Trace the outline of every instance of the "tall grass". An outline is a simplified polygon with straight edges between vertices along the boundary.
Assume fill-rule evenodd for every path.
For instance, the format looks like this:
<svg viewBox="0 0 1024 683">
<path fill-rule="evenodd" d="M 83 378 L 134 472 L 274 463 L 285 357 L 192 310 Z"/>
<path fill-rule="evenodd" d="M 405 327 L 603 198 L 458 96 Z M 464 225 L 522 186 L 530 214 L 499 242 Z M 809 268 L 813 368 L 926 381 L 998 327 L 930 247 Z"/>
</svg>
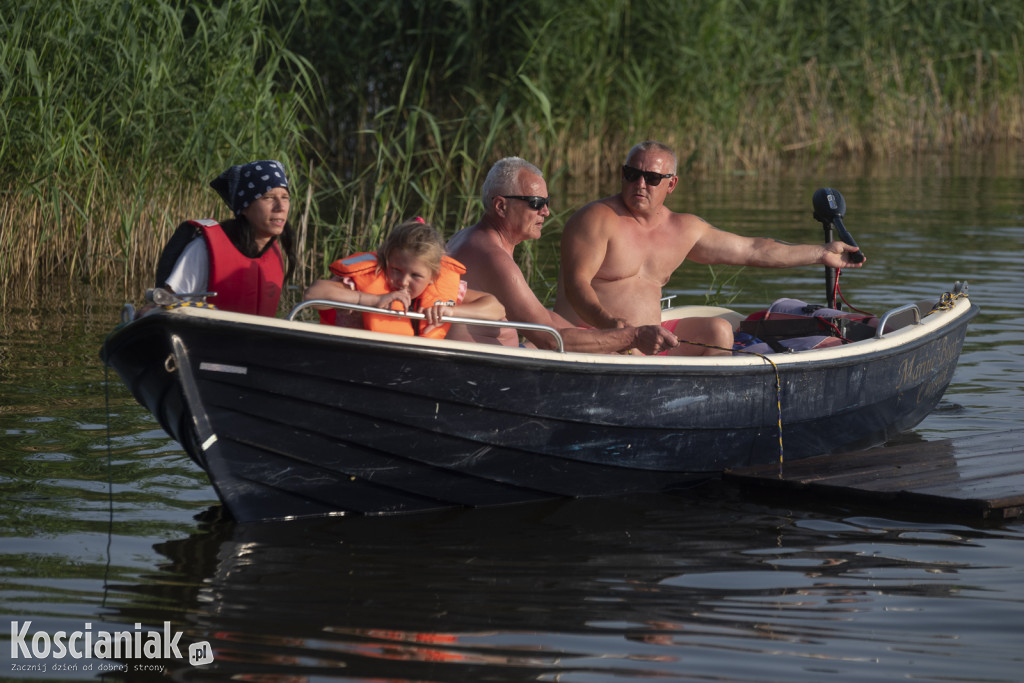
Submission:
<svg viewBox="0 0 1024 683">
<path fill-rule="evenodd" d="M 54 277 L 83 281 L 127 281 L 132 273 L 153 267 L 156 251 L 175 224 L 184 218 L 222 214 L 212 191 L 202 186 L 225 166 L 258 157 L 278 157 L 300 170 L 307 148 L 308 105 L 316 84 L 309 63 L 285 48 L 285 38 L 298 18 L 295 14 L 284 23 L 273 13 L 271 0 L 228 0 L 214 4 L 151 0 L 113 5 L 101 0 L 20 3 L 4 1 L 0 35 L 0 103 L 3 125 L 0 152 L 4 214 L 0 283 L 28 285 Z"/>
<path fill-rule="evenodd" d="M 854 0 L 842 4 L 791 0 L 710 0 L 706 2 L 631 3 L 627 0 L 525 1 L 508 3 L 440 2 L 433 0 L 133 0 L 116 6 L 95 0 L 54 2 L 0 0 L 0 155 L 3 233 L 0 278 L 4 292 L 55 277 L 119 285 L 129 294 L 150 276 L 158 248 L 181 218 L 224 214 L 206 182 L 227 165 L 257 157 L 280 157 L 293 176 L 302 249 L 302 281 L 321 274 L 325 262 L 351 250 L 373 248 L 388 226 L 418 214 L 450 233 L 479 217 L 479 185 L 493 160 L 516 153 L 545 168 L 554 193 L 597 196 L 613 189 L 613 170 L 635 141 L 657 137 L 678 149 L 681 173 L 701 174 L 781 168 L 798 157 L 831 158 L 843 155 L 903 155 L 1024 138 L 1024 9 L 1017 0 Z M 573 206 L 550 222 L 557 228 Z"/>
<path fill-rule="evenodd" d="M 506 3 L 366 2 L 350 0 L 342 11 L 329 2 L 311 0 L 308 29 L 295 34 L 292 46 L 314 63 L 325 82 L 326 97 L 316 125 L 331 142 L 323 148 L 323 166 L 341 207 L 337 223 L 327 229 L 321 253 L 328 259 L 355 246 L 369 249 L 392 222 L 408 215 L 425 214 L 449 232 L 473 220 L 481 210 L 475 199 L 485 169 L 501 155 L 520 154 L 546 169 L 553 191 L 595 197 L 613 187 L 614 170 L 631 144 L 652 136 L 675 146 L 685 173 L 778 168 L 800 154 L 824 159 L 851 154 L 898 155 L 1024 137 L 1024 62 L 1017 41 L 1024 32 L 1024 9 L 1007 0 L 978 4 L 905 0 L 859 1 L 840 6 L 828 3 L 723 0 L 695 3 L 631 3 L 624 0 L 541 1 Z"/>
</svg>

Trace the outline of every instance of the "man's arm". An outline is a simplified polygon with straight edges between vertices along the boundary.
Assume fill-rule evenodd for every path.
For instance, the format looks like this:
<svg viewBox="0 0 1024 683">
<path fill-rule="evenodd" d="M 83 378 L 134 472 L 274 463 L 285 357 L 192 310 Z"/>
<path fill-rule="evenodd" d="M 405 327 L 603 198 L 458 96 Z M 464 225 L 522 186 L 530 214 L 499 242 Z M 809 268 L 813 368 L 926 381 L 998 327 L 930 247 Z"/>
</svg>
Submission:
<svg viewBox="0 0 1024 683">
<path fill-rule="evenodd" d="M 505 306 L 506 319 L 510 321 L 546 325 L 557 328 L 570 327 L 569 323 L 543 306 L 529 286 L 517 264 L 511 258 L 502 260 L 502 266 L 494 273 L 499 276 L 491 279 L 494 283 L 489 291 L 497 297 Z M 537 348 L 550 350 L 556 348 L 555 340 L 547 333 L 531 330 L 518 330 L 517 332 L 534 344 Z"/>
<path fill-rule="evenodd" d="M 633 349 L 637 349 L 646 355 L 653 355 L 678 345 L 677 338 L 659 325 L 648 325 L 639 327 L 629 326 L 620 328 L 598 329 L 583 329 L 570 326 L 559 330 L 564 342 L 566 350 L 584 353 L 613 353 Z"/>
<path fill-rule="evenodd" d="M 519 267 L 509 255 L 499 249 L 482 248 L 476 244 L 465 244 L 452 254 L 468 268 L 463 278 L 471 289 L 492 294 L 504 306 L 506 320 L 559 327 L 559 323 L 552 318 L 552 313 L 542 305 L 528 285 Z M 549 334 L 533 331 L 521 331 L 523 335 L 540 349 L 555 349 L 555 343 Z"/>
<path fill-rule="evenodd" d="M 582 353 L 613 353 L 636 348 L 646 355 L 655 354 L 678 345 L 678 339 L 659 325 L 636 327 L 629 326 L 606 329 L 588 329 L 578 328 L 560 315 L 544 307 L 529 287 L 518 265 L 509 280 L 516 282 L 514 286 L 506 287 L 504 293 L 495 293 L 499 300 L 506 304 L 506 320 L 548 325 L 558 330 L 563 339 L 565 350 Z M 555 349 L 555 341 L 548 333 L 522 329 L 521 334 L 534 344 L 537 348 L 551 350 Z M 503 298 L 507 293 L 508 299 Z"/>
<path fill-rule="evenodd" d="M 609 223 L 613 218 L 608 209 L 600 204 L 593 204 L 577 212 L 569 219 L 563 231 L 560 258 L 560 275 L 567 302 L 582 320 L 597 328 L 615 328 L 625 326 L 625 321 L 610 314 L 603 306 L 592 284 L 606 257 L 610 238 Z"/>
<path fill-rule="evenodd" d="M 504 251 L 486 244 L 463 242 L 452 254 L 468 268 L 464 278 L 472 289 L 490 292 L 505 306 L 506 320 L 548 325 L 558 330 L 562 336 L 566 350 L 587 353 L 609 353 L 636 348 L 646 354 L 656 353 L 679 344 L 675 337 L 659 326 L 627 327 L 616 329 L 580 329 L 560 315 L 544 307 L 530 287 L 514 259 Z M 540 349 L 555 349 L 554 339 L 547 333 L 523 330 L 522 334 Z"/>
<path fill-rule="evenodd" d="M 750 238 L 737 235 L 708 226 L 689 254 L 689 259 L 697 263 L 717 265 L 741 265 L 770 268 L 783 268 L 819 264 L 835 268 L 861 267 L 864 262 L 856 263 L 851 261 L 848 254 L 859 249 L 838 241 L 818 245 L 794 244 L 768 238 Z"/>
<path fill-rule="evenodd" d="M 505 319 L 505 308 L 496 297 L 489 293 L 476 290 L 468 289 L 462 302 L 451 309 L 451 315 L 458 317 L 464 317 L 495 321 Z"/>
</svg>

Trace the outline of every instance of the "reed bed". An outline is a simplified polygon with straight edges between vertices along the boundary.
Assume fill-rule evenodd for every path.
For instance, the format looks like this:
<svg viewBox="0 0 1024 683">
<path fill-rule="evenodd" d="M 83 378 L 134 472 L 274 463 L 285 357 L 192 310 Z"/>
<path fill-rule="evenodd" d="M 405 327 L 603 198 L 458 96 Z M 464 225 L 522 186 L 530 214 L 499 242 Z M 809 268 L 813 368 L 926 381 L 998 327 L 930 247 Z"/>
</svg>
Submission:
<svg viewBox="0 0 1024 683">
<path fill-rule="evenodd" d="M 942 0 L 857 0 L 842 5 L 768 0 L 646 4 L 617 0 L 438 3 L 425 0 L 227 0 L 215 4 L 181 0 L 126 1 L 117 12 L 100 0 L 0 2 L 0 138 L 3 301 L 54 280 L 119 287 L 132 297 L 148 282 L 161 244 L 181 219 L 225 214 L 207 182 L 228 164 L 268 157 L 285 161 L 293 180 L 293 215 L 302 245 L 299 284 L 321 275 L 325 262 L 351 250 L 373 248 L 391 224 L 419 214 L 449 234 L 479 218 L 479 187 L 491 162 L 514 153 L 542 166 L 557 196 L 598 196 L 614 189 L 614 170 L 635 141 L 655 137 L 676 147 L 683 174 L 777 171 L 799 160 L 859 156 L 901 156 L 1024 139 L 1024 10 L 1016 0 L 965 3 Z M 550 222 L 557 230 L 573 207 L 563 206 Z M 522 254 L 527 267 L 535 255 L 527 247 Z"/>
<path fill-rule="evenodd" d="M 280 22 L 269 0 L 228 0 L 214 5 L 160 0 L 112 5 L 101 0 L 14 3 L 4 0 L 0 33 L 0 106 L 3 112 L 0 157 L 3 167 L 3 238 L 0 277 L 7 300 L 55 279 L 128 286 L 151 273 L 162 237 L 184 217 L 209 216 L 216 196 L 202 186 L 224 167 L 255 152 L 289 162 L 302 161 L 311 111 L 305 108 L 316 85 L 310 63 L 287 49 L 284 38 L 294 27 Z"/>
</svg>

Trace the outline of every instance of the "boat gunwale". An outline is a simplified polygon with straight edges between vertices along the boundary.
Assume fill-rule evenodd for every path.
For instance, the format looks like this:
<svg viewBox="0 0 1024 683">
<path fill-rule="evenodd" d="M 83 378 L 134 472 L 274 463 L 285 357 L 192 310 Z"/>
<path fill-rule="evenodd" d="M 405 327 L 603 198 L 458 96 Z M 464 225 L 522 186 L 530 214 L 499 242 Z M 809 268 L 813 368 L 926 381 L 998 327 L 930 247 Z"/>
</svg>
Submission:
<svg viewBox="0 0 1024 683">
<path fill-rule="evenodd" d="M 140 325 L 157 324 L 168 316 L 189 318 L 198 323 L 209 324 L 229 323 L 248 328 L 263 328 L 281 334 L 293 334 L 322 339 L 333 337 L 360 345 L 386 346 L 397 352 L 420 354 L 424 352 L 448 360 L 467 360 L 484 364 L 505 363 L 511 359 L 525 369 L 536 365 L 567 371 L 639 373 L 674 371 L 673 374 L 717 372 L 723 373 L 760 371 L 769 372 L 773 369 L 798 369 L 866 362 L 879 357 L 905 352 L 927 343 L 937 332 L 966 324 L 980 309 L 965 297 L 955 302 L 952 308 L 923 316 L 919 324 L 913 324 L 877 337 L 826 348 L 783 353 L 699 357 L 689 356 L 654 356 L 565 352 L 500 346 L 480 343 L 397 335 L 352 328 L 326 326 L 313 321 L 294 321 L 243 314 L 202 307 L 185 306 L 152 313 L 141 319 L 120 327 L 117 332 L 126 333 Z M 115 333 L 107 343 L 113 343 L 120 334 Z"/>
<path fill-rule="evenodd" d="M 440 395 L 418 390 L 423 387 L 446 392 L 443 419 L 437 428 L 418 419 L 408 424 L 390 411 L 368 411 L 357 401 L 356 420 L 378 420 L 444 436 L 443 428 L 467 405 L 496 415 L 510 400 L 514 408 L 533 406 L 521 421 L 524 426 L 541 419 L 553 429 L 563 423 L 592 427 L 583 441 L 592 449 L 574 457 L 537 448 L 529 436 L 510 438 L 502 430 L 499 442 L 482 436 L 490 433 L 487 421 L 471 423 L 473 430 L 463 429 L 456 435 L 480 445 L 466 454 L 474 461 L 486 453 L 526 453 L 536 458 L 566 460 L 586 474 L 579 490 L 551 488 L 552 498 L 579 495 L 615 495 L 623 484 L 590 479 L 596 469 L 613 467 L 655 473 L 661 483 L 669 473 L 675 484 L 708 478 L 721 471 L 717 454 L 719 439 L 734 439 L 741 430 L 749 462 L 761 448 L 775 445 L 775 404 L 786 431 L 790 456 L 808 448 L 802 433 L 807 406 L 814 406 L 814 422 L 824 404 L 809 394 L 801 394 L 807 374 L 826 372 L 846 386 L 862 387 L 893 372 L 897 365 L 908 368 L 907 388 L 926 386 L 940 398 L 957 363 L 968 323 L 980 309 L 966 299 L 957 299 L 951 308 L 883 336 L 821 350 L 771 354 L 772 364 L 757 356 L 695 358 L 563 353 L 413 337 L 320 325 L 316 322 L 266 318 L 191 306 L 158 311 L 117 328 L 104 344 L 101 356 L 120 373 L 151 367 L 142 396 L 131 390 L 208 475 L 221 500 L 238 520 L 264 519 L 259 496 L 250 499 L 249 486 L 256 482 L 265 487 L 283 512 L 274 519 L 288 519 L 329 514 L 394 514 L 398 511 L 385 505 L 345 508 L 345 499 L 320 500 L 316 491 L 301 493 L 302 500 L 317 504 L 315 513 L 284 505 L 295 490 L 277 487 L 276 480 L 252 479 L 246 458 L 231 454 L 228 449 L 246 445 L 234 439 L 227 422 L 207 432 L 197 431 L 196 414 L 206 415 L 211 405 L 223 420 L 235 409 L 251 417 L 258 413 L 239 408 L 235 384 L 253 397 L 291 370 L 316 377 L 318 382 L 336 382 L 348 363 L 358 366 L 364 355 L 373 361 L 365 367 L 408 373 L 410 392 L 402 382 L 374 383 L 375 374 L 350 378 L 357 386 L 411 393 L 422 402 L 437 402 Z M 743 417 L 738 426 L 701 423 L 701 428 L 691 429 L 684 413 L 673 410 L 676 421 L 663 426 L 623 414 L 617 422 L 596 414 L 546 409 L 565 401 L 567 386 L 578 395 L 597 394 L 640 383 L 674 403 L 696 400 L 685 395 L 667 396 L 676 391 L 698 391 L 703 401 L 720 380 L 763 393 L 766 421 L 757 415 Z M 369 466 L 357 459 L 337 482 L 347 484 L 359 477 L 357 494 L 365 498 L 365 486 L 387 485 L 388 489 L 427 497 L 445 507 L 465 505 L 460 488 L 449 498 L 436 497 L 417 485 L 377 481 L 358 473 Z M 202 398 L 194 406 L 181 390 L 181 374 L 229 388 L 230 404 Z M 661 459 L 674 456 L 661 452 L 662 436 L 679 432 L 698 444 L 685 452 L 700 455 L 671 470 L 661 466 Z M 534 485 L 497 465 L 501 458 L 484 464 L 479 475 L 519 488 Z M 365 458 L 362 447 L 393 455 L 391 448 L 361 434 L 358 439 L 325 431 L 324 437 L 352 440 L 353 457 Z M 899 417 L 911 426 L 922 418 L 914 417 L 922 402 L 911 397 L 912 410 L 899 412 Z M 877 405 L 896 399 L 885 394 L 858 408 L 870 418 Z M 636 444 L 645 459 L 622 464 L 617 460 Z M 289 457 L 290 450 L 275 451 L 273 439 L 263 451 L 267 458 Z M 439 462 L 414 457 L 415 462 L 428 468 L 443 467 Z M 480 403 L 475 392 L 478 381 L 491 398 Z M 547 397 L 540 409 L 530 400 L 537 396 Z M 453 391 L 448 376 L 468 393 Z M 177 378 L 165 359 L 178 362 Z M 437 410 L 416 413 L 436 420 Z M 518 383 L 522 377 L 521 390 L 500 394 Z M 614 436 L 615 453 L 603 445 Z M 412 507 L 400 510 L 410 513 L 432 508 Z M 287 401 L 292 391 L 273 392 Z M 303 462 L 316 467 L 324 465 L 314 458 Z M 544 449 L 560 444 L 543 438 Z M 236 375 L 251 374 L 254 379 L 236 380 Z M 804 396 L 793 404 L 783 396 Z M 647 410 L 663 419 L 667 412 Z M 843 410 L 824 413 L 830 416 L 843 415 Z M 629 486 L 642 484 L 638 474 Z M 323 506 L 344 508 L 331 513 Z M 297 427 L 288 426 L 289 440 Z M 277 376 L 260 370 L 280 371 Z M 846 440 L 838 448 L 851 447 Z"/>
</svg>

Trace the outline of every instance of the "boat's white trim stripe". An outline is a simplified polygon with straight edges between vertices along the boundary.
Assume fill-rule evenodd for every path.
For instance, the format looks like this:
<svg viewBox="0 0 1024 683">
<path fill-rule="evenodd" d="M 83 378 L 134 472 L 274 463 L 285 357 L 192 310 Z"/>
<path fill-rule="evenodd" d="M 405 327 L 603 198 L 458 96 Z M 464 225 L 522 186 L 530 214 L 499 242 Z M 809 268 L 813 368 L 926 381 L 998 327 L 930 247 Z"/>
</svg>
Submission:
<svg viewBox="0 0 1024 683">
<path fill-rule="evenodd" d="M 200 362 L 200 370 L 216 372 L 220 372 L 243 375 L 247 374 L 247 367 L 226 364 L 206 362 Z"/>
<path fill-rule="evenodd" d="M 519 348 L 442 339 L 438 340 L 424 337 L 395 335 L 359 329 L 322 325 L 316 322 L 294 321 L 202 308 L 182 307 L 168 312 L 175 315 L 237 322 L 257 327 L 271 327 L 304 331 L 326 336 L 352 337 L 362 339 L 390 342 L 397 346 L 417 346 L 432 347 L 440 351 L 472 351 L 474 356 L 496 358 L 502 356 L 520 360 L 531 358 L 562 361 L 575 365 L 623 365 L 645 367 L 709 367 L 738 368 L 767 365 L 764 359 L 751 355 L 690 357 L 682 356 L 641 356 L 614 354 L 559 353 L 555 351 Z M 957 301 L 952 309 L 929 315 L 925 311 L 920 324 L 908 326 L 876 338 L 835 346 L 792 353 L 771 354 L 772 361 L 780 367 L 815 361 L 854 359 L 871 353 L 886 352 L 932 334 L 934 329 L 954 324 L 957 319 L 970 311 L 972 304 L 966 297 Z"/>
<path fill-rule="evenodd" d="M 214 434 L 209 437 L 202 445 L 203 452 L 212 447 L 218 440 L 217 436 Z"/>
</svg>

